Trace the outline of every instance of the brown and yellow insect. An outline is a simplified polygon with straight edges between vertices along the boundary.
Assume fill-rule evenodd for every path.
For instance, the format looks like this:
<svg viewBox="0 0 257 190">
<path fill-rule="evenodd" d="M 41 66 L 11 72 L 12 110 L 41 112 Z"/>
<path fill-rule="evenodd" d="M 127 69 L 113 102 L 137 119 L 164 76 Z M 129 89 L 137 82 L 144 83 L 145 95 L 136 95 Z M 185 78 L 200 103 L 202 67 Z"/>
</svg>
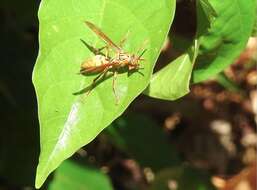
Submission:
<svg viewBox="0 0 257 190">
<path fill-rule="evenodd" d="M 118 71 L 118 69 L 122 68 L 127 67 L 129 71 L 134 70 L 138 70 L 139 68 L 139 61 L 144 60 L 140 57 L 145 53 L 146 49 L 138 56 L 135 54 L 126 53 L 120 46 L 118 46 L 107 36 L 97 27 L 92 23 L 87 21 L 85 21 L 86 25 L 99 37 L 106 43 L 105 49 L 106 47 L 106 54 L 104 55 L 99 53 L 83 62 L 81 65 L 80 73 L 83 74 L 99 73 L 99 75 L 95 78 L 90 86 L 91 87 L 88 93 L 88 95 L 90 91 L 93 87 L 96 82 L 101 78 L 105 76 L 105 75 L 108 71 L 112 71 L 113 73 L 113 81 L 112 83 L 114 95 L 115 95 L 116 103 L 118 103 L 118 98 L 115 89 L 115 83 Z M 114 57 L 110 57 L 109 54 L 109 48 L 111 48 L 115 53 Z M 126 39 L 122 40 L 120 44 L 122 44 L 125 40 Z"/>
</svg>

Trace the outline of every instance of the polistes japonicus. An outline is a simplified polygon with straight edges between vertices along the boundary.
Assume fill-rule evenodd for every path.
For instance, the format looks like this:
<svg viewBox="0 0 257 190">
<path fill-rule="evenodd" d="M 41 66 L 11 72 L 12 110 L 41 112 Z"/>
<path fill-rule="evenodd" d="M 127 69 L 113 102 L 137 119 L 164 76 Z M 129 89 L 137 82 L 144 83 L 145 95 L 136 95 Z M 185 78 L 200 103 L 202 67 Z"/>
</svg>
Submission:
<svg viewBox="0 0 257 190">
<path fill-rule="evenodd" d="M 118 71 L 121 68 L 127 67 L 128 71 L 134 70 L 138 70 L 140 65 L 139 66 L 139 61 L 145 60 L 142 57 L 146 50 L 146 48 L 138 57 L 138 55 L 125 52 L 121 47 L 117 45 L 106 35 L 96 26 L 92 23 L 88 21 L 85 21 L 86 25 L 99 37 L 106 43 L 106 46 L 105 46 L 99 50 L 106 48 L 106 53 L 104 56 L 102 53 L 98 52 L 95 56 L 88 59 L 81 64 L 80 74 L 86 74 L 99 73 L 99 74 L 93 81 L 90 86 L 90 90 L 86 93 L 89 94 L 96 82 L 106 75 L 107 72 L 109 71 L 113 72 L 113 79 L 112 86 L 113 92 L 115 96 L 116 102 L 117 105 L 118 103 L 118 97 L 115 90 L 115 82 L 117 77 Z M 114 57 L 110 57 L 109 55 L 109 51 L 110 47 L 115 53 Z M 124 43 L 125 39 L 120 42 L 120 44 Z"/>
</svg>

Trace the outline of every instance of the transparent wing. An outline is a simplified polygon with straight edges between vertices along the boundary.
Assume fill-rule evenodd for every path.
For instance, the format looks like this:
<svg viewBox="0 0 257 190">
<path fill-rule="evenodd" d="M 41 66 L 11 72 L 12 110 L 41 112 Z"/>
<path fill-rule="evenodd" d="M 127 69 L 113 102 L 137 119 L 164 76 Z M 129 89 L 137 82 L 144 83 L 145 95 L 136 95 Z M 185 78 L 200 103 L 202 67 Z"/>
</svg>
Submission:
<svg viewBox="0 0 257 190">
<path fill-rule="evenodd" d="M 86 25 L 95 33 L 103 40 L 112 48 L 116 51 L 121 51 L 121 48 L 117 45 L 107 36 L 96 26 L 92 23 L 88 21 L 85 21 Z"/>
</svg>

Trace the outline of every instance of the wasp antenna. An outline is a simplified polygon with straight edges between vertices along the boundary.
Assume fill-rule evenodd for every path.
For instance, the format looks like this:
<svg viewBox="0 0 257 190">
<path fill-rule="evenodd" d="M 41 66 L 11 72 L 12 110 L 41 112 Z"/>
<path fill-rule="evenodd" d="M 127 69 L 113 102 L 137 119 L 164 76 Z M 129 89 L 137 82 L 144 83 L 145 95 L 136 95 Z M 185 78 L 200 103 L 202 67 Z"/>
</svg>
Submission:
<svg viewBox="0 0 257 190">
<path fill-rule="evenodd" d="M 138 57 L 139 60 L 145 60 L 140 58 L 143 56 L 143 55 L 147 50 L 148 49 L 144 49 L 143 51 Z"/>
<path fill-rule="evenodd" d="M 94 27 L 94 24 L 88 21 L 84 21 L 86 22 L 84 23 L 90 27 Z"/>
</svg>

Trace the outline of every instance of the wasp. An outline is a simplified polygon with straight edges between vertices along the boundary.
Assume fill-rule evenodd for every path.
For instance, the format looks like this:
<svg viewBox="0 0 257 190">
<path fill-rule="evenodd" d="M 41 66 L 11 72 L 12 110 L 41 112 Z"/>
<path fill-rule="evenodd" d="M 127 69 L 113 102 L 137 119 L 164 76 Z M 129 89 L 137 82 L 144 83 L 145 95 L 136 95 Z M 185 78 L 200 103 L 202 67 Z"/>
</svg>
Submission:
<svg viewBox="0 0 257 190">
<path fill-rule="evenodd" d="M 138 70 L 140 65 L 139 66 L 139 61 L 145 60 L 142 57 L 146 50 L 143 51 L 139 56 L 135 54 L 128 53 L 123 50 L 121 46 L 125 41 L 125 39 L 124 39 L 120 42 L 120 46 L 117 45 L 106 35 L 96 26 L 92 23 L 88 21 L 85 21 L 85 23 L 99 38 L 103 40 L 106 44 L 107 45 L 102 48 L 100 48 L 100 52 L 102 49 L 106 49 L 106 53 L 104 56 L 103 54 L 99 52 L 93 57 L 88 59 L 81 64 L 80 74 L 86 74 L 99 73 L 99 75 L 95 78 L 90 86 L 90 89 L 87 94 L 89 94 L 89 93 L 97 81 L 106 75 L 107 72 L 109 71 L 113 72 L 113 78 L 112 87 L 114 95 L 116 100 L 116 104 L 118 104 L 118 97 L 115 90 L 115 82 L 117 77 L 118 71 L 121 68 L 127 67 L 129 71 L 134 70 Z M 116 54 L 112 57 L 109 56 L 109 49 L 112 49 L 115 53 Z"/>
</svg>

